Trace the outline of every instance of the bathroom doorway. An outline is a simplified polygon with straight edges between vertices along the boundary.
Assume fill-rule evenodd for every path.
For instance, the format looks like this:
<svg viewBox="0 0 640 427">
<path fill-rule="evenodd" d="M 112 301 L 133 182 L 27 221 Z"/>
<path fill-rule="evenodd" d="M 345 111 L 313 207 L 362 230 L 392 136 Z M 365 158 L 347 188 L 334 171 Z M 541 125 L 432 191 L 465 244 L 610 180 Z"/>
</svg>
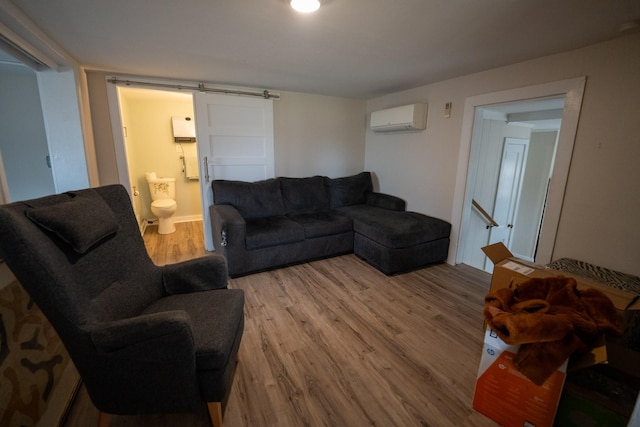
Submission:
<svg viewBox="0 0 640 427">
<path fill-rule="evenodd" d="M 117 87 L 118 101 L 124 146 L 125 162 L 120 162 L 127 165 L 128 178 L 131 191 L 133 208 L 142 231 L 156 219 L 150 208 L 152 201 L 145 174 L 154 171 L 158 177 L 175 177 L 177 210 L 172 217 L 175 223 L 202 220 L 197 153 L 196 142 L 175 141 L 172 128 L 172 117 L 188 117 L 194 121 L 193 95 L 189 93 L 157 89 L 126 87 Z"/>
<path fill-rule="evenodd" d="M 176 202 L 179 210 L 175 215 L 178 221 L 202 220 L 206 251 L 214 251 L 209 218 L 209 207 L 213 202 L 211 179 L 233 179 L 247 181 L 272 178 L 274 171 L 273 98 L 278 95 L 265 95 L 268 91 L 239 91 L 231 89 L 199 88 L 189 87 L 177 83 L 159 82 L 149 78 L 142 81 L 119 80 L 110 76 L 107 80 L 107 95 L 110 109 L 119 182 L 129 190 L 142 229 L 146 223 L 144 211 L 150 204 L 150 197 L 145 200 L 148 190 L 144 173 L 155 171 L 158 176 L 176 176 Z M 176 114 L 174 107 L 179 99 L 190 109 L 178 113 L 192 118 L 196 128 L 197 143 L 166 143 L 167 139 L 173 140 L 170 134 L 172 115 Z M 139 117 L 152 117 L 158 120 L 151 130 L 165 129 L 164 134 L 151 138 L 145 134 L 147 144 L 143 150 L 133 151 L 134 144 L 130 141 L 141 134 L 135 125 Z M 148 163 L 134 171 L 132 166 L 145 163 L 151 157 L 160 158 L 168 163 L 168 173 Z M 138 97 L 151 98 L 145 108 L 132 108 Z M 196 165 L 199 182 L 190 178 L 194 172 L 185 173 L 189 164 Z M 163 112 L 164 117 L 158 119 L 157 108 L 161 104 L 172 108 Z M 178 183 L 188 180 L 188 188 L 181 190 Z M 197 160 L 192 162 L 187 161 L 193 153 L 197 153 Z M 181 204 L 189 209 L 186 214 L 181 209 Z M 263 173 L 255 174 L 259 168 Z M 149 85 L 153 88 L 139 88 Z M 157 154 L 160 149 L 164 154 Z M 193 194 L 199 190 L 200 195 Z"/>
</svg>

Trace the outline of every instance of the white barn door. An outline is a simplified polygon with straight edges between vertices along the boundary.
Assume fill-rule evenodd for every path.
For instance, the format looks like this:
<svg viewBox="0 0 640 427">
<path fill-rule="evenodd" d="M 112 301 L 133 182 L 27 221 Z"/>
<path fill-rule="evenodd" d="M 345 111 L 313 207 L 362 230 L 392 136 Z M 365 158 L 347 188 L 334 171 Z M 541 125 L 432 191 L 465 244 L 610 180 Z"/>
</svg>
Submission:
<svg viewBox="0 0 640 427">
<path fill-rule="evenodd" d="M 211 181 L 219 179 L 255 181 L 274 177 L 273 101 L 268 99 L 237 96 L 201 92 L 195 94 L 194 99 L 198 153 L 200 164 L 200 178 L 205 239 L 205 248 L 210 251 L 214 250 L 210 224 L 209 206 L 213 204 Z"/>
</svg>

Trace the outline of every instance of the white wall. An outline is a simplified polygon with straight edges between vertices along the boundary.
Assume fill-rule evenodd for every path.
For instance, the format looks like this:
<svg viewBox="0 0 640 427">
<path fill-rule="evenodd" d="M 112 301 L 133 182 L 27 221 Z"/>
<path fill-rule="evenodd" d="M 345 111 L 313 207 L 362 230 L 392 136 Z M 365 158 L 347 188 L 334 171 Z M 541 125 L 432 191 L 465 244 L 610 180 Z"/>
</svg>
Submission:
<svg viewBox="0 0 640 427">
<path fill-rule="evenodd" d="M 587 76 L 586 88 L 553 257 L 571 257 L 640 276 L 640 203 L 640 120 L 640 34 L 633 34 L 585 48 L 432 84 L 370 100 L 367 104 L 367 112 L 415 102 L 427 102 L 429 106 L 427 128 L 424 132 L 388 135 L 374 134 L 368 130 L 366 137 L 365 169 L 370 170 L 379 177 L 381 191 L 399 195 L 407 200 L 409 209 L 451 220 L 462 125 L 462 113 L 465 99 L 471 96 L 583 76 Z M 446 102 L 454 103 L 451 118 L 444 118 L 443 111 Z"/>
<path fill-rule="evenodd" d="M 276 176 L 304 177 L 315 175 L 325 175 L 333 178 L 362 172 L 364 167 L 365 133 L 366 114 L 365 101 L 353 99 L 289 92 L 282 92 L 280 101 L 274 101 L 274 126 L 275 166 Z"/>
<path fill-rule="evenodd" d="M 0 66 L 0 92 L 2 96 L 0 106 L 0 150 L 7 180 L 10 201 L 26 200 L 54 193 L 55 189 L 51 170 L 46 163 L 46 156 L 49 154 L 36 76 L 33 71 L 21 65 L 5 65 Z"/>
</svg>

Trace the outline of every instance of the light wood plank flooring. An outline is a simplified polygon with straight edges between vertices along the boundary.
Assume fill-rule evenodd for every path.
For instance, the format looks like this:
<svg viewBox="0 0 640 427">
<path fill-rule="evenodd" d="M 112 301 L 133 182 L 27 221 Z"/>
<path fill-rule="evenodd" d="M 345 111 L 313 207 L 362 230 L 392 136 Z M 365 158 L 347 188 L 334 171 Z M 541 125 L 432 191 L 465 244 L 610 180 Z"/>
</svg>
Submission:
<svg viewBox="0 0 640 427">
<path fill-rule="evenodd" d="M 158 265 L 164 265 L 170 263 L 174 263 L 198 257 L 207 254 L 204 248 L 203 233 L 203 226 L 202 221 L 176 223 L 176 233 L 162 235 L 157 232 L 158 228 L 157 225 L 148 226 L 145 232 L 144 237 L 145 244 L 148 252 L 153 261 Z"/>
<path fill-rule="evenodd" d="M 391 277 L 387 277 L 352 254 L 233 279 L 229 283 L 230 287 L 246 290 L 245 329 L 235 381 L 224 417 L 224 426 L 496 426 L 494 422 L 472 410 L 471 403 L 482 342 L 482 305 L 490 281 L 487 274 L 463 265 L 453 267 L 445 264 Z M 164 264 L 203 254 L 201 223 L 178 224 L 176 234 L 160 237 L 151 226 L 144 235 L 147 247 L 156 264 Z M 112 417 L 111 426 L 209 426 L 205 405 L 198 414 Z M 82 389 L 65 425 L 69 427 L 97 425 L 97 412 Z"/>
</svg>

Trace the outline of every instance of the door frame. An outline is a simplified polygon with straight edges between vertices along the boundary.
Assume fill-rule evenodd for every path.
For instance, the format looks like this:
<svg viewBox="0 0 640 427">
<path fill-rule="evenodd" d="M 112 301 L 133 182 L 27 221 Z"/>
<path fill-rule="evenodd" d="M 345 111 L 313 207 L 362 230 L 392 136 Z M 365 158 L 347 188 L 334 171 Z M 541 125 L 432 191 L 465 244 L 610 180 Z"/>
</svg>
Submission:
<svg viewBox="0 0 640 427">
<path fill-rule="evenodd" d="M 461 263 L 464 257 L 463 237 L 471 214 L 471 198 L 469 180 L 473 174 L 468 173 L 475 167 L 472 154 L 474 129 L 478 124 L 475 119 L 476 109 L 485 106 L 542 98 L 564 96 L 565 103 L 556 151 L 556 155 L 545 213 L 545 220 L 541 228 L 536 263 L 545 264 L 552 260 L 555 243 L 574 144 L 586 81 L 586 76 L 571 79 L 468 97 L 465 102 L 453 206 L 450 257 L 456 263 Z"/>
<path fill-rule="evenodd" d="M 202 92 L 202 89 L 186 87 L 184 81 L 149 78 L 145 77 L 112 74 L 105 76 L 105 82 L 112 130 L 119 183 L 123 185 L 128 192 L 133 206 L 135 206 L 134 193 L 131 185 L 124 133 L 120 97 L 118 91 L 119 87 L 136 86 L 136 82 L 142 87 L 152 90 L 162 90 L 170 92 L 191 93 L 194 105 L 194 117 L 196 113 L 195 96 L 198 91 Z M 236 95 L 250 95 L 255 96 L 255 89 L 233 88 L 219 89 L 221 94 Z M 205 222 L 204 227 L 204 240 L 208 250 L 214 250 L 210 233 L 210 225 Z M 201 202 L 204 222 L 208 218 L 209 200 L 205 197 L 201 197 Z M 280 99 L 278 94 L 269 94 L 269 99 Z M 200 180 L 203 181 L 203 170 L 199 167 Z M 200 143 L 197 143 L 199 160 L 201 148 Z M 145 224 L 139 224 L 143 233 Z M 273 152 L 271 170 L 274 170 L 273 161 Z M 111 83 L 112 79 L 116 79 L 116 83 Z M 196 117 L 196 128 L 198 126 Z"/>
<path fill-rule="evenodd" d="M 106 75 L 105 81 L 114 146 L 119 183 L 124 186 L 128 193 L 142 234 L 146 226 L 140 214 L 136 208 L 136 193 L 133 191 L 129 165 L 127 149 L 124 132 L 123 114 L 120 95 L 118 89 L 122 87 L 138 87 L 134 84 L 129 84 L 125 83 L 128 77 L 120 75 L 116 76 L 118 80 L 122 79 L 123 83 L 112 83 L 108 81 L 116 75 Z M 165 80 L 159 80 L 136 77 L 136 80 L 144 82 L 145 86 L 138 86 L 142 89 L 146 89 L 154 91 L 160 91 L 180 93 L 186 93 L 184 90 L 166 88 L 166 84 L 180 85 L 180 82 L 168 82 Z M 187 89 L 186 92 L 190 93 L 193 99 L 193 91 Z M 158 83 L 157 87 L 151 86 Z"/>
</svg>

